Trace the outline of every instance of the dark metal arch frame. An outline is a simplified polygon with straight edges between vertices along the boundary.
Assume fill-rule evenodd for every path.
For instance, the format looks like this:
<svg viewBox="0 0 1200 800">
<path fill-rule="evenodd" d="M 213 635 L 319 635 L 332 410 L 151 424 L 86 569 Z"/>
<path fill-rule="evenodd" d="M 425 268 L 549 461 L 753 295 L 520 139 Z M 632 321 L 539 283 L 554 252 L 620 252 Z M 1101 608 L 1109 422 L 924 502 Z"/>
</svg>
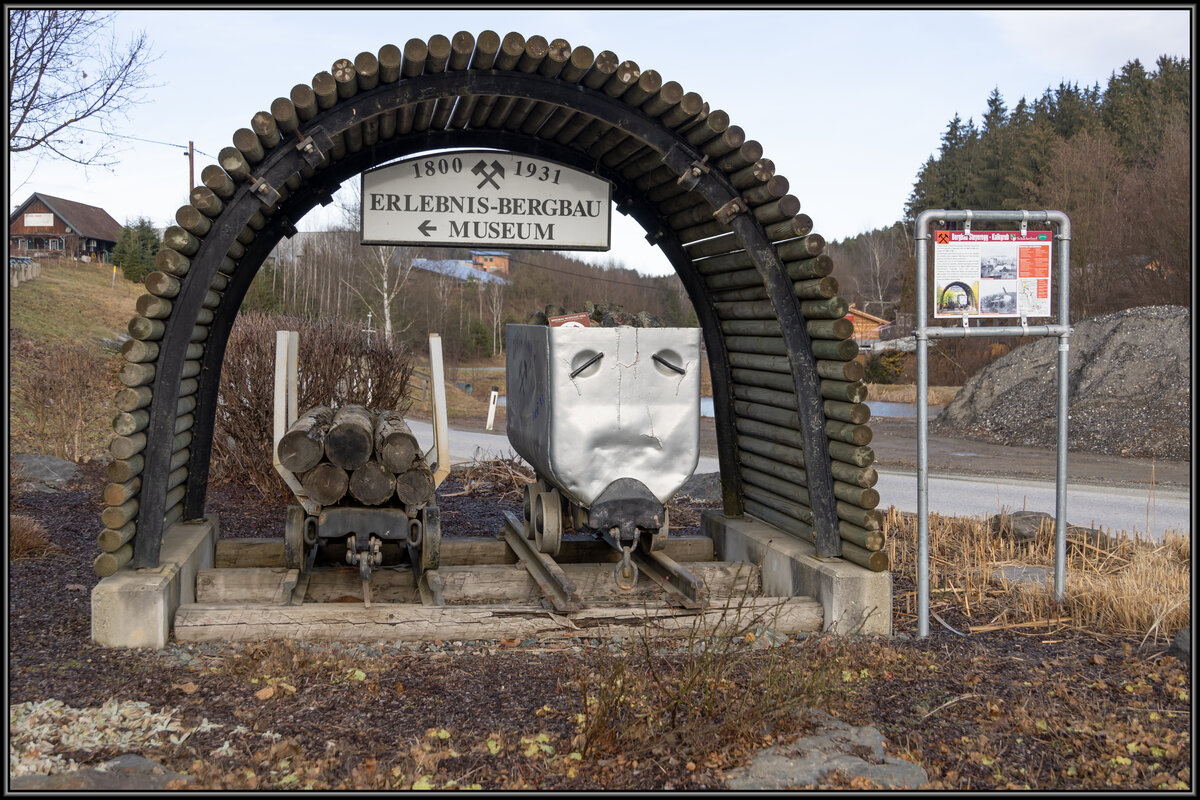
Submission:
<svg viewBox="0 0 1200 800">
<path fill-rule="evenodd" d="M 726 514 L 741 514 L 740 484 L 733 429 L 733 403 L 724 339 L 711 297 L 677 236 L 649 201 L 624 178 L 577 150 L 529 135 L 484 128 L 413 133 L 378 142 L 330 163 L 281 203 L 245 250 L 214 313 L 201 362 L 185 493 L 184 520 L 202 517 L 217 393 L 227 337 L 252 279 L 278 240 L 294 231 L 294 223 L 319 202 L 326 203 L 343 180 L 365 169 L 409 154 L 453 147 L 487 146 L 551 158 L 594 172 L 616 183 L 618 207 L 634 217 L 662 249 L 684 284 L 706 335 L 714 387 L 714 405 Z M 158 562 L 175 415 L 186 352 L 201 306 L 223 259 L 262 204 L 255 187 L 279 187 L 317 159 L 285 140 L 251 170 L 255 181 L 240 184 L 201 242 L 165 326 L 153 383 L 132 567 L 152 567 Z M 308 136 L 321 157 L 330 153 L 333 137 L 376 115 L 420 101 L 452 96 L 506 96 L 532 99 L 571 108 L 625 130 L 659 153 L 665 164 L 682 177 L 703 162 L 698 152 L 677 133 L 636 109 L 597 91 L 537 75 L 494 70 L 472 70 L 425 75 L 379 86 L 339 102 L 300 125 L 299 137 Z M 781 326 L 797 399 L 799 425 L 808 462 L 825 468 L 807 470 L 808 489 L 819 556 L 840 556 L 841 548 L 819 379 L 803 314 L 774 247 L 755 218 L 744 211 L 728 220 L 763 278 L 767 294 Z M 740 197 L 720 171 L 696 170 L 694 188 L 716 209 Z"/>
</svg>

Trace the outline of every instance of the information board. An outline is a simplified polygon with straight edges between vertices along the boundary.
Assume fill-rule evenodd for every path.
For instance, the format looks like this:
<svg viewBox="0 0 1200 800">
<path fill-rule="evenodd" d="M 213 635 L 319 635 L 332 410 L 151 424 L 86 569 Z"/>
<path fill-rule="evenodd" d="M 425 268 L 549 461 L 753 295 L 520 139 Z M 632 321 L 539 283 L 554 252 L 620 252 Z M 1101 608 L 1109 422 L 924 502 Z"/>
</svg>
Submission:
<svg viewBox="0 0 1200 800">
<path fill-rule="evenodd" d="M 442 246 L 473 246 L 568 250 L 609 250 L 611 223 L 611 183 L 597 176 L 550 160 L 500 151 L 449 151 L 410 158 L 362 173 L 361 243 Z"/>
<path fill-rule="evenodd" d="M 934 234 L 934 318 L 980 317 L 984 318 L 1023 317 L 1027 318 L 1051 316 L 1050 281 L 1052 233 L 1044 231 L 1022 233 L 1015 231 L 962 232 L 941 230 Z"/>
</svg>

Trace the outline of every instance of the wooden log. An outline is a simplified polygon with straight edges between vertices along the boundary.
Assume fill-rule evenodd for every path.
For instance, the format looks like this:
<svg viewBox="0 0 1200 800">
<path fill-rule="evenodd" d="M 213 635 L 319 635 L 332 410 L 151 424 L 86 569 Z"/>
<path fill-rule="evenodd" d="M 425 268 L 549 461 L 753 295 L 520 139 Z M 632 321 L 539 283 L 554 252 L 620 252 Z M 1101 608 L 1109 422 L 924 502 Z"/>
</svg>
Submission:
<svg viewBox="0 0 1200 800">
<path fill-rule="evenodd" d="M 298 130 L 299 120 L 294 104 L 289 98 L 279 97 L 271 103 L 270 112 L 281 134 L 293 134 Z"/>
<path fill-rule="evenodd" d="M 730 125 L 726 130 L 700 147 L 701 153 L 708 156 L 712 159 L 717 159 L 739 148 L 745 142 L 745 132 L 740 126 Z"/>
<path fill-rule="evenodd" d="M 152 400 L 152 390 L 150 386 L 125 387 L 116 394 L 115 404 L 117 408 L 123 411 L 132 411 L 148 406 Z"/>
<path fill-rule="evenodd" d="M 312 86 L 305 84 L 298 84 L 292 88 L 289 96 L 300 121 L 307 121 L 317 114 L 317 98 Z"/>
<path fill-rule="evenodd" d="M 491 69 L 495 63 L 501 44 L 500 36 L 494 31 L 484 30 L 479 36 L 469 65 L 471 69 L 478 69 L 482 70 Z M 471 120 L 478 98 L 465 96 L 460 98 L 454 109 L 449 122 L 449 127 L 454 128 L 465 127 Z"/>
<path fill-rule="evenodd" d="M 131 541 L 136 533 L 136 522 L 130 522 L 118 529 L 103 529 L 97 539 L 97 543 L 101 550 L 108 553 L 113 553 L 120 549 L 123 545 Z"/>
<path fill-rule="evenodd" d="M 180 226 L 168 226 L 163 233 L 162 246 L 175 250 L 184 255 L 190 257 L 198 251 L 201 241 Z"/>
<path fill-rule="evenodd" d="M 101 519 L 106 528 L 119 529 L 137 517 L 140 501 L 136 498 L 132 498 L 119 505 L 106 507 L 102 512 Z M 167 493 L 164 507 L 169 508 L 183 499 L 185 491 L 185 487 L 177 485 Z M 186 479 L 186 468 L 181 468 L 184 473 Z"/>
<path fill-rule="evenodd" d="M 106 474 L 109 481 L 113 483 L 124 483 L 141 474 L 144 464 L 143 455 L 137 454 L 127 459 L 110 461 L 106 469 Z M 186 446 L 172 455 L 169 470 L 174 470 L 186 464 L 190 456 L 190 450 Z"/>
<path fill-rule="evenodd" d="M 420 445 L 402 416 L 393 410 L 381 410 L 376 414 L 375 441 L 375 457 L 390 471 L 397 474 L 407 471 L 420 454 Z"/>
<path fill-rule="evenodd" d="M 372 506 L 381 505 L 391 498 L 395 491 L 396 483 L 396 477 L 393 472 L 377 461 L 369 460 L 351 473 L 348 484 L 349 494 L 365 505 Z"/>
<path fill-rule="evenodd" d="M 208 233 L 211 228 L 211 217 L 204 214 L 196 203 L 193 196 L 192 203 L 182 206 L 177 210 L 175 218 L 178 225 L 195 236 L 202 237 Z"/>
<path fill-rule="evenodd" d="M 255 165 L 264 158 L 265 154 L 262 142 L 252 128 L 239 128 L 233 135 L 233 145 L 242 155 L 249 165 Z M 210 185 L 206 180 L 206 185 L 209 185 L 221 196 L 223 191 Z"/>
<path fill-rule="evenodd" d="M 311 82 L 312 88 L 316 98 L 318 109 L 325 110 L 332 107 L 337 102 L 337 83 L 332 74 L 326 70 L 315 74 Z"/>
<path fill-rule="evenodd" d="M 731 174 L 753 164 L 762 157 L 763 151 L 762 144 L 755 140 L 746 140 L 738 149 L 719 158 L 715 163 L 716 167 L 726 173 Z"/>
<path fill-rule="evenodd" d="M 815 537 L 810 526 L 804 524 L 755 500 L 747 500 L 745 504 L 747 514 L 754 516 L 786 532 L 794 534 L 811 543 L 815 543 Z M 888 555 L 882 550 L 871 551 L 844 539 L 841 543 L 843 559 L 873 571 L 885 571 L 888 567 Z"/>
<path fill-rule="evenodd" d="M 332 463 L 326 461 L 320 463 L 301 477 L 301 483 L 309 497 L 321 505 L 331 505 L 342 499 L 345 495 L 348 487 L 349 477 L 346 470 Z"/>
<path fill-rule="evenodd" d="M 720 635 L 729 631 L 739 631 L 756 619 L 780 635 L 821 631 L 824 617 L 820 603 L 809 597 L 791 598 L 750 598 L 730 608 L 717 606 L 696 610 L 680 609 L 666 603 L 588 607 L 565 615 L 551 614 L 537 604 L 497 604 L 430 606 L 411 604 L 375 604 L 368 608 L 356 603 L 315 603 L 296 606 L 221 604 L 187 604 L 180 607 L 173 622 L 178 641 L 260 641 L 264 640 L 323 641 L 335 640 L 373 641 L 496 640 L 500 638 L 627 638 L 633 640 L 649 631 L 664 637 L 688 637 L 701 630 L 701 635 Z"/>
<path fill-rule="evenodd" d="M 144 432 L 139 432 L 127 437 L 116 436 L 110 444 L 110 453 L 115 459 L 126 460 L 143 451 L 146 444 L 146 436 Z M 172 441 L 172 453 L 190 445 L 191 432 L 185 430 L 176 434 Z"/>
<path fill-rule="evenodd" d="M 327 432 L 333 418 L 332 410 L 324 406 L 317 406 L 307 411 L 298 418 L 281 438 L 276 451 L 281 465 L 295 473 L 303 473 L 315 467 L 324 455 L 324 443 Z"/>
<path fill-rule="evenodd" d="M 748 189 L 760 183 L 767 182 L 775 173 L 775 164 L 771 159 L 761 158 L 751 164 L 728 175 L 730 183 L 733 187 L 740 190 Z"/>
<path fill-rule="evenodd" d="M 270 150 L 279 144 L 282 139 L 277 121 L 270 111 L 257 111 L 251 119 L 251 128 L 258 137 L 264 150 Z"/>
<path fill-rule="evenodd" d="M 338 408 L 334 414 L 324 441 L 324 452 L 328 461 L 348 471 L 355 469 L 365 464 L 372 454 L 374 443 L 374 420 L 371 411 L 359 405 L 348 405 Z"/>
<path fill-rule="evenodd" d="M 792 446 L 777 439 L 766 439 L 745 432 L 745 426 L 738 426 L 737 443 L 739 451 L 742 455 L 752 454 L 766 458 L 782 466 L 795 468 L 802 471 L 806 468 L 805 454 L 801 447 Z M 855 502 L 854 491 L 858 489 L 871 489 L 879 477 L 872 467 L 858 467 L 832 459 L 830 463 L 832 476 L 834 477 L 835 496 L 848 502 Z M 767 426 L 748 419 L 741 422 Z M 839 486 L 848 487 L 844 490 L 845 496 L 839 494 Z M 869 507 L 864 503 L 856 503 L 864 507 Z M 799 432 L 792 431 L 785 433 L 795 434 Z"/>
<path fill-rule="evenodd" d="M 396 497 L 409 509 L 424 507 L 433 499 L 435 488 L 432 471 L 422 461 L 418 460 L 406 471 L 396 476 Z"/>
<path fill-rule="evenodd" d="M 102 578 L 112 576 L 121 568 L 131 561 L 133 554 L 133 545 L 126 543 L 114 552 L 103 552 L 95 560 L 93 566 L 96 573 Z"/>
<path fill-rule="evenodd" d="M 114 417 L 113 424 L 114 431 L 120 436 L 128 436 L 146 428 L 149 421 L 149 413 L 145 410 L 136 410 L 132 412 L 121 412 Z M 176 412 L 177 416 L 186 415 L 195 408 L 196 397 L 192 396 L 180 397 L 177 403 Z"/>
<path fill-rule="evenodd" d="M 257 568 L 206 568 L 197 570 L 195 594 L 197 603 L 283 604 L 291 601 L 293 590 L 299 581 L 299 569 L 261 567 Z"/>
<path fill-rule="evenodd" d="M 738 436 L 739 460 L 746 466 L 765 474 L 808 487 L 807 470 L 802 466 L 786 463 L 778 459 L 770 457 L 778 454 L 778 450 L 770 447 L 773 443 L 744 436 Z M 879 493 L 874 488 L 855 485 L 835 479 L 833 483 L 835 496 L 838 500 L 858 508 L 866 510 L 876 509 L 879 503 Z M 759 451 L 765 451 L 769 455 L 762 455 Z"/>
</svg>

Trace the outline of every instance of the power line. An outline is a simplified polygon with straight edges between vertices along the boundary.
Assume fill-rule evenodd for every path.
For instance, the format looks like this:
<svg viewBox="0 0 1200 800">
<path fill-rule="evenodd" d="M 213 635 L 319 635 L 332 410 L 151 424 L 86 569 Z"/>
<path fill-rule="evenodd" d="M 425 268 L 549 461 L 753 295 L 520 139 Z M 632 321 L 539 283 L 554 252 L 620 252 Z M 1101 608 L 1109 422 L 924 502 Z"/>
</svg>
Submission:
<svg viewBox="0 0 1200 800">
<path fill-rule="evenodd" d="M 145 139 L 131 136 L 87 129 L 77 126 L 71 126 L 76 129 L 82 131 L 101 135 L 133 140 L 146 143 L 150 143 L 179 148 L 187 150 L 189 145 L 182 145 L 178 144 Z M 192 147 L 194 152 L 212 158 L 216 157 Z"/>
</svg>

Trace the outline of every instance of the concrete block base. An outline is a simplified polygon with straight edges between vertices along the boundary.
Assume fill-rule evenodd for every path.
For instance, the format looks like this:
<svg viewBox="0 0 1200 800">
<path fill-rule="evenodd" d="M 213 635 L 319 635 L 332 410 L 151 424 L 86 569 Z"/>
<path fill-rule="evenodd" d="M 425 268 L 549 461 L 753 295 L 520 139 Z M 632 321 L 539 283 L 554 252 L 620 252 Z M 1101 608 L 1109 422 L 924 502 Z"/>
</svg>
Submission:
<svg viewBox="0 0 1200 800">
<path fill-rule="evenodd" d="M 175 613 L 181 604 L 194 604 L 197 572 L 213 566 L 220 521 L 214 514 L 196 522 L 176 523 L 163 532 L 158 566 L 144 569 L 123 569 L 99 582 L 92 591 L 92 639 L 97 645 L 111 647 L 163 649 L 167 644 Z"/>
<path fill-rule="evenodd" d="M 838 558 L 826 559 L 817 558 L 814 546 L 761 521 L 748 517 L 728 517 L 716 512 L 706 512 L 702 518 L 702 532 L 713 539 L 717 558 L 722 561 L 745 561 L 759 565 L 761 569 L 763 595 L 768 596 L 811 596 L 821 604 L 824 612 L 824 630 L 845 635 L 892 634 L 892 583 L 890 572 L 874 572 Z"/>
</svg>

